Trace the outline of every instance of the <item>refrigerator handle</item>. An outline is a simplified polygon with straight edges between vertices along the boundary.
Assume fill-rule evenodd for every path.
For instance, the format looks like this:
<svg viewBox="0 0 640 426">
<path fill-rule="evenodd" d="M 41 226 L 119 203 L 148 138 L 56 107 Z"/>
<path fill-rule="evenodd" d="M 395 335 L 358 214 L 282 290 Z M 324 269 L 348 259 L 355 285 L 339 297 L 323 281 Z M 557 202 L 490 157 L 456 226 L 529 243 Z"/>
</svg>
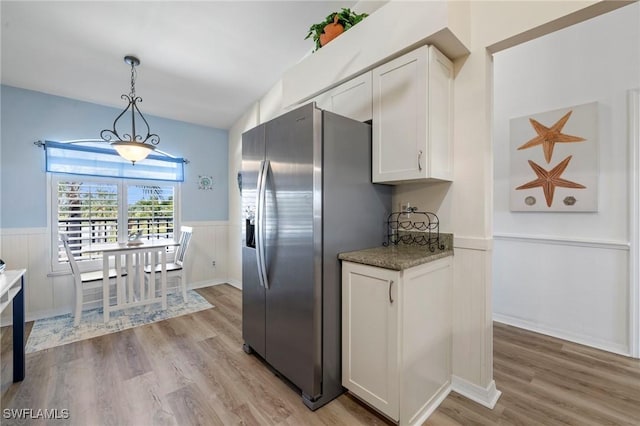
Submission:
<svg viewBox="0 0 640 426">
<path fill-rule="evenodd" d="M 259 176 L 258 177 L 258 193 L 256 223 L 256 248 L 258 267 L 258 274 L 261 285 L 267 289 L 269 288 L 265 256 L 265 250 L 264 229 L 265 225 L 266 193 L 267 177 L 270 165 L 269 159 L 262 162 Z"/>
<path fill-rule="evenodd" d="M 256 255 L 258 278 L 258 282 L 260 286 L 264 287 L 262 279 L 263 276 L 261 268 L 262 263 L 260 258 L 261 254 L 260 248 L 262 244 L 261 222 L 262 218 L 262 206 L 261 202 L 262 198 L 262 178 L 264 170 L 264 161 L 261 161 L 258 173 L 257 182 L 255 217 L 255 237 Z"/>
</svg>

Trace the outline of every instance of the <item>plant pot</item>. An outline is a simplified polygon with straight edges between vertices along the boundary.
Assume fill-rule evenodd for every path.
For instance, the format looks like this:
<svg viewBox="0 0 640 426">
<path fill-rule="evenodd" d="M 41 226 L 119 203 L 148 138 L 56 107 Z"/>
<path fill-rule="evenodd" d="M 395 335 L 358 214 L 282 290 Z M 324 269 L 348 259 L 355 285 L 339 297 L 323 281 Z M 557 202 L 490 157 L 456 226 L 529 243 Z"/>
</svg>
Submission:
<svg viewBox="0 0 640 426">
<path fill-rule="evenodd" d="M 320 44 L 322 47 L 338 36 L 344 32 L 344 28 L 342 24 L 338 23 L 339 16 L 336 14 L 334 18 L 334 22 L 329 24 L 324 27 L 323 32 L 320 36 Z"/>
</svg>

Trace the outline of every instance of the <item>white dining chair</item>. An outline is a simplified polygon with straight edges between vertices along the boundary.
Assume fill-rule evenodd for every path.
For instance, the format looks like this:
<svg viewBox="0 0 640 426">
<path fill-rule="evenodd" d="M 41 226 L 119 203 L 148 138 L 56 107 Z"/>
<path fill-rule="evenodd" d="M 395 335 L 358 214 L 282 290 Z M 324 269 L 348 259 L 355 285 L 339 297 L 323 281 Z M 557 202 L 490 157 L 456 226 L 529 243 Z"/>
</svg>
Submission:
<svg viewBox="0 0 640 426">
<path fill-rule="evenodd" d="M 90 289 L 102 288 L 103 284 L 103 270 L 84 272 L 80 272 L 79 268 L 71 249 L 67 235 L 61 233 L 60 238 L 64 246 L 72 273 L 74 279 L 75 297 L 74 320 L 74 326 L 79 325 L 82 313 L 82 308 L 84 301 L 84 291 Z M 117 274 L 115 269 L 109 269 L 109 286 L 115 286 L 116 283 L 115 278 Z M 125 271 L 120 274 L 125 277 Z M 109 301 L 103 301 L 103 304 L 109 303 Z"/>
<path fill-rule="evenodd" d="M 166 264 L 167 275 L 167 279 L 175 280 L 179 281 L 177 288 L 181 289 L 184 304 L 187 302 L 187 287 L 188 283 L 185 263 L 189 245 L 192 235 L 192 227 L 182 226 L 180 229 L 179 246 L 176 248 L 174 261 Z M 149 265 L 145 267 L 145 281 L 149 279 L 152 267 Z M 155 265 L 155 273 L 161 273 L 161 265 Z"/>
</svg>

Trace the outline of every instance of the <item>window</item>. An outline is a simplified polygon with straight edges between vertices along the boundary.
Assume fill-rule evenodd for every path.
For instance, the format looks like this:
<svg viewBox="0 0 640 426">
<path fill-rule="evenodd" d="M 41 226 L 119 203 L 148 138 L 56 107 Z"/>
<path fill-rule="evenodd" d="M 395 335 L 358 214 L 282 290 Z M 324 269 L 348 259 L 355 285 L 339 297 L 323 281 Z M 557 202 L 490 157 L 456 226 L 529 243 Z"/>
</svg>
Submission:
<svg viewBox="0 0 640 426">
<path fill-rule="evenodd" d="M 173 186 L 146 185 L 131 185 L 127 187 L 128 195 L 128 207 L 127 211 L 128 221 L 128 232 L 140 232 L 144 238 L 172 238 L 174 227 L 174 190 Z"/>
<path fill-rule="evenodd" d="M 179 190 L 178 183 L 154 181 L 150 182 L 135 180 L 84 177 L 80 176 L 54 175 L 51 180 L 52 228 L 52 244 L 53 249 L 52 268 L 54 272 L 68 270 L 66 253 L 59 242 L 59 234 L 67 234 L 76 260 L 85 264 L 92 261 L 91 268 L 101 268 L 101 253 L 85 254 L 81 252 L 97 244 L 124 241 L 129 233 L 140 232 L 143 238 L 173 238 L 176 222 L 177 202 Z"/>
<path fill-rule="evenodd" d="M 87 256 L 80 253 L 83 248 L 90 248 L 95 243 L 118 242 L 118 200 L 119 196 L 117 184 L 104 182 L 92 182 L 72 180 L 58 180 L 54 189 L 57 202 L 57 232 L 68 235 L 71 249 L 77 260 L 87 260 Z M 57 256 L 57 262 L 67 261 L 64 249 L 59 249 Z M 56 242 L 58 236 L 56 232 Z"/>
</svg>

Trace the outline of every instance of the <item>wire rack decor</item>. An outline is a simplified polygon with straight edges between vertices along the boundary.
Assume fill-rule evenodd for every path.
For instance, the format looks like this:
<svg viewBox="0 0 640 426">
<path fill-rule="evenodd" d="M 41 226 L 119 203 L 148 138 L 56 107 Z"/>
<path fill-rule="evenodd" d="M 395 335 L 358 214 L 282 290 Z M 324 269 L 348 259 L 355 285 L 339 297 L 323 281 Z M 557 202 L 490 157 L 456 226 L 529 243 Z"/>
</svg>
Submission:
<svg viewBox="0 0 640 426">
<path fill-rule="evenodd" d="M 440 241 L 439 222 L 437 215 L 431 212 L 427 212 L 417 211 L 416 208 L 410 208 L 406 211 L 394 212 L 389 215 L 387 222 L 387 241 L 383 244 L 384 246 L 397 245 L 400 243 L 411 245 L 412 244 L 423 246 L 427 246 L 432 253 L 437 249 L 445 250 L 444 244 Z"/>
</svg>

